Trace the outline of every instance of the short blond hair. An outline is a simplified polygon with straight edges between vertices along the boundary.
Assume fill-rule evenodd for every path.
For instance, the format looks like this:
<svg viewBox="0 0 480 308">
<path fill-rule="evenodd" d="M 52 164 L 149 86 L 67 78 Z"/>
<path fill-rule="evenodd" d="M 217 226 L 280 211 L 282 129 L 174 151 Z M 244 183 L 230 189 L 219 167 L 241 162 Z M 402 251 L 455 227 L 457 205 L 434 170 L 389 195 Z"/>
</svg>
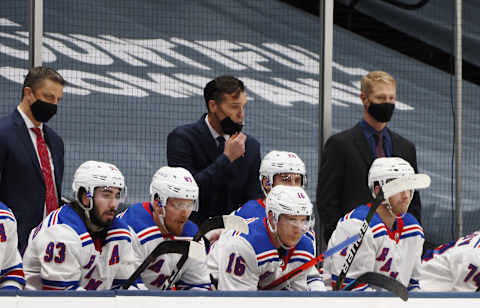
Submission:
<svg viewBox="0 0 480 308">
<path fill-rule="evenodd" d="M 383 71 L 373 71 L 362 77 L 361 82 L 361 92 L 365 94 L 367 96 L 369 95 L 372 89 L 373 85 L 380 83 L 384 83 L 389 84 L 396 86 L 396 81 L 394 77 L 388 73 Z"/>
</svg>

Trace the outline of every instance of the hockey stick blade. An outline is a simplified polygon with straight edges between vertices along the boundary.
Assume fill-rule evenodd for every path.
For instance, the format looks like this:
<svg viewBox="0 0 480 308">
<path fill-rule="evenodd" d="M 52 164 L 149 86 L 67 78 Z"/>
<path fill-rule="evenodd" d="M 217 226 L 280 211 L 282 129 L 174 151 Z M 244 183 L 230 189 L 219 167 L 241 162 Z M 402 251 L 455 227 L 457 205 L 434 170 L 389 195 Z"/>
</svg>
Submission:
<svg viewBox="0 0 480 308">
<path fill-rule="evenodd" d="M 331 256 L 353 243 L 357 241 L 360 237 L 360 234 L 356 234 L 353 236 L 348 238 L 337 245 L 329 249 L 322 254 L 303 264 L 295 269 L 280 277 L 275 280 L 266 286 L 259 289 L 262 290 L 269 290 L 274 288 L 288 280 L 294 277 L 307 270 L 318 263 L 322 261 L 326 258 Z"/>
<path fill-rule="evenodd" d="M 216 229 L 222 229 L 237 230 L 248 234 L 248 225 L 242 217 L 230 215 L 225 215 L 219 216 L 212 217 L 200 225 L 199 230 L 193 239 L 193 241 L 199 241 L 201 238 L 203 236 L 210 231 Z"/>
<path fill-rule="evenodd" d="M 431 180 L 429 176 L 425 174 L 413 174 L 415 175 L 406 176 L 393 180 L 383 185 L 372 204 L 362 224 L 360 231 L 360 239 L 351 246 L 346 257 L 345 262 L 339 275 L 338 276 L 334 290 L 338 291 L 340 289 L 358 250 L 369 227 L 372 218 L 380 204 L 385 201 L 385 199 L 403 191 L 426 188 L 430 186 Z"/>
<path fill-rule="evenodd" d="M 217 229 L 221 229 L 236 230 L 248 234 L 248 225 L 242 217 L 230 215 L 219 216 L 211 217 L 200 226 L 198 232 L 194 237 L 192 241 L 197 242 L 207 233 L 212 230 Z M 164 290 L 170 289 L 179 274 L 181 269 L 184 265 L 187 260 L 188 256 L 183 255 L 176 264 L 176 268 L 173 269 L 170 275 L 164 283 L 160 289 Z"/>
<path fill-rule="evenodd" d="M 428 188 L 431 183 L 430 177 L 426 174 L 413 174 L 415 175 L 406 176 L 396 179 L 382 186 L 383 193 L 385 198 L 388 198 L 400 192 L 408 190 L 423 189 Z"/>
<path fill-rule="evenodd" d="M 224 215 L 223 218 L 224 224 L 224 228 L 230 230 L 234 230 L 239 231 L 245 234 L 248 234 L 249 232 L 248 224 L 246 222 L 242 217 L 233 215 Z"/>
<path fill-rule="evenodd" d="M 402 283 L 391 277 L 383 275 L 379 273 L 373 272 L 368 272 L 363 274 L 346 286 L 343 290 L 347 291 L 351 291 L 353 289 L 357 286 L 363 283 L 367 283 L 374 286 L 382 288 L 389 291 L 402 299 L 402 300 L 407 301 L 408 299 L 408 288 L 403 285 Z"/>
<path fill-rule="evenodd" d="M 175 240 L 170 241 L 165 241 L 156 246 L 154 250 L 148 255 L 142 263 L 128 279 L 122 287 L 122 289 L 128 289 L 138 278 L 143 271 L 159 256 L 164 254 L 173 253 L 187 255 L 200 260 L 204 260 L 205 256 L 205 252 L 203 246 L 197 243 L 193 243 L 189 241 Z"/>
</svg>

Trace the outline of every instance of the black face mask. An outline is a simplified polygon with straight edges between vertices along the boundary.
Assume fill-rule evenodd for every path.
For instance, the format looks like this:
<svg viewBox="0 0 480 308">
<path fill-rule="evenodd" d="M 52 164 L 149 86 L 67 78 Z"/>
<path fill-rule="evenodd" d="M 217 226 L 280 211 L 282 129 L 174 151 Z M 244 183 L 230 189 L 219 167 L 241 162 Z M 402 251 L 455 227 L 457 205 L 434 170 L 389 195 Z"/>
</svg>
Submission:
<svg viewBox="0 0 480 308">
<path fill-rule="evenodd" d="M 32 113 L 34 118 L 38 121 L 41 122 L 47 122 L 56 114 L 57 110 L 57 105 L 45 102 L 39 99 L 37 99 L 30 107 Z"/>
<path fill-rule="evenodd" d="M 370 103 L 370 104 L 367 110 L 367 111 L 373 118 L 379 122 L 386 123 L 384 122 L 389 122 L 393 114 L 394 109 L 395 105 L 393 103 L 389 103 L 389 102 L 379 104 L 371 102 Z"/>
<path fill-rule="evenodd" d="M 220 124 L 224 133 L 230 135 L 232 135 L 238 132 L 242 132 L 241 131 L 243 127 L 243 124 L 239 124 L 232 121 L 230 117 L 227 117 L 221 121 Z"/>
</svg>

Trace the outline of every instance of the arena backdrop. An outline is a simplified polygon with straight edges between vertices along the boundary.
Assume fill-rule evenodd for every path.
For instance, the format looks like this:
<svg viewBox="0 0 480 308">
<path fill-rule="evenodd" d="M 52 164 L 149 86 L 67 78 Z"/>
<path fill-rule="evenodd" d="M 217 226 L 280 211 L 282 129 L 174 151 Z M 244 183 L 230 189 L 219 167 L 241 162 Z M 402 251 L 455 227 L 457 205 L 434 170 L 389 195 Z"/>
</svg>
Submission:
<svg viewBox="0 0 480 308">
<path fill-rule="evenodd" d="M 308 195 L 314 200 L 318 169 L 319 145 L 319 21 L 317 17 L 274 0 L 252 1 L 246 0 L 202 1 L 100 0 L 94 1 L 44 0 L 44 34 L 43 63 L 58 70 L 69 82 L 57 114 L 49 124 L 63 137 L 66 147 L 66 166 L 62 194 L 70 196 L 72 175 L 81 162 L 92 159 L 115 163 L 126 176 L 130 203 L 147 200 L 149 183 L 155 170 L 166 164 L 166 137 L 171 130 L 181 124 L 197 121 L 206 110 L 202 95 L 203 86 L 215 76 L 226 74 L 237 76 L 245 82 L 249 101 L 246 116 L 245 131 L 260 140 L 263 155 L 273 149 L 295 151 L 306 161 L 309 177 Z M 451 76 L 335 26 L 334 31 L 332 104 L 333 108 L 333 131 L 337 132 L 355 125 L 361 117 L 362 107 L 359 97 L 359 79 L 370 70 L 382 69 L 394 75 L 398 83 L 398 102 L 391 127 L 417 145 L 419 170 L 432 176 L 432 188 L 421 194 L 423 209 L 423 222 L 427 238 L 436 243 L 452 240 L 452 155 L 453 130 Z M 11 113 L 20 100 L 21 87 L 28 65 L 28 1 L 2 0 L 0 4 L 0 66 L 1 116 Z M 478 168 L 475 139 L 480 129 L 477 123 L 479 112 L 475 102 L 479 92 L 477 86 L 465 83 L 465 93 L 478 93 L 464 98 L 465 113 L 464 130 L 464 203 L 465 232 L 473 231 L 479 213 Z"/>
</svg>

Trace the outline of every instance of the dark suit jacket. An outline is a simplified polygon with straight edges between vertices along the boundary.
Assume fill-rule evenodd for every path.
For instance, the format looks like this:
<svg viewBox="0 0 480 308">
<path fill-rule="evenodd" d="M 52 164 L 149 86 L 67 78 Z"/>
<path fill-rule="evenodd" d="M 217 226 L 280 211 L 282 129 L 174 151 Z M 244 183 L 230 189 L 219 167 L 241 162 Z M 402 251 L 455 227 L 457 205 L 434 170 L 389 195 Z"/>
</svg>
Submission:
<svg viewBox="0 0 480 308">
<path fill-rule="evenodd" d="M 317 203 L 324 239 L 327 243 L 336 226 L 338 219 L 358 206 L 372 201 L 373 197 L 368 187 L 368 172 L 374 158 L 367 140 L 359 124 L 352 128 L 332 136 L 328 139 L 323 149 L 317 189 Z M 400 157 L 408 161 L 417 173 L 416 150 L 414 144 L 392 131 L 388 130 L 392 138 L 392 156 Z M 408 211 L 420 221 L 421 213 L 420 195 L 416 191 Z"/>
<path fill-rule="evenodd" d="M 46 190 L 42 170 L 30 136 L 24 121 L 16 108 L 13 113 L 0 120 L 0 201 L 4 202 L 13 212 L 18 222 L 17 226 L 19 245 L 21 252 L 26 244 L 30 230 L 38 225 L 43 219 L 46 196 Z M 49 126 L 43 125 L 43 132 L 53 160 L 56 186 L 59 201 L 61 196 L 64 165 L 64 142 Z"/>
<path fill-rule="evenodd" d="M 190 171 L 194 177 L 200 189 L 199 198 L 199 212 L 193 212 L 190 218 L 198 224 L 210 217 L 230 213 L 249 200 L 260 198 L 262 194 L 259 182 L 260 152 L 260 145 L 256 139 L 247 135 L 245 155 L 231 163 L 227 156 L 219 153 L 215 142 L 205 122 L 205 113 L 198 122 L 178 127 L 168 135 L 167 148 L 167 155 L 168 165 L 174 167 L 182 167 Z"/>
</svg>

